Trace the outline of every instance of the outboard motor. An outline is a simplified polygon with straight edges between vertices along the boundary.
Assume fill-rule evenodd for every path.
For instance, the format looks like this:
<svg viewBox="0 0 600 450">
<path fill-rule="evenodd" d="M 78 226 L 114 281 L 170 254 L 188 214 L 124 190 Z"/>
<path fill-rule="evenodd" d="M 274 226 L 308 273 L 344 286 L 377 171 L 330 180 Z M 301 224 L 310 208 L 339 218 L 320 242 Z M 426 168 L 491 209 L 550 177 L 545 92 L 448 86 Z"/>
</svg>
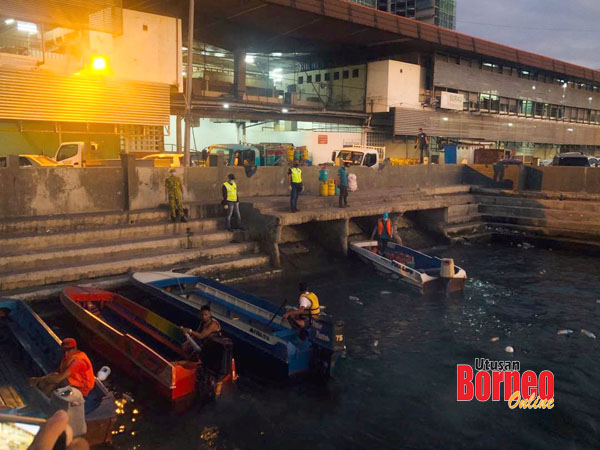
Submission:
<svg viewBox="0 0 600 450">
<path fill-rule="evenodd" d="M 343 321 L 334 321 L 329 315 L 321 314 L 317 320 L 313 320 L 309 332 L 310 337 L 312 344 L 312 355 L 311 360 L 312 370 L 316 375 L 328 378 L 332 375 L 337 359 L 345 352 L 345 347 L 343 331 L 344 325 Z"/>
<path fill-rule="evenodd" d="M 81 392 L 76 388 L 69 386 L 63 388 L 59 388 L 52 392 L 50 402 L 53 409 L 57 410 L 61 409 L 67 412 L 69 419 L 69 424 L 73 431 L 73 436 L 76 437 L 84 436 L 87 432 L 87 427 L 85 419 L 85 401 Z"/>
</svg>

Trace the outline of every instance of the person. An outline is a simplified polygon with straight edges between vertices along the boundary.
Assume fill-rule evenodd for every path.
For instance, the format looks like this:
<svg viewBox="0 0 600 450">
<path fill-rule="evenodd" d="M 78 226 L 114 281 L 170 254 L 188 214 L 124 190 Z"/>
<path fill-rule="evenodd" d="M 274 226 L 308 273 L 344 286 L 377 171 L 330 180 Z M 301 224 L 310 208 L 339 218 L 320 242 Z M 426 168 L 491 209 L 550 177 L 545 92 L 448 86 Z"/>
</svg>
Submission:
<svg viewBox="0 0 600 450">
<path fill-rule="evenodd" d="M 393 235 L 391 221 L 388 213 L 384 213 L 378 222 L 371 235 L 371 240 L 373 240 L 376 234 L 378 243 L 378 251 L 380 255 L 383 255 L 387 247 L 388 242 L 389 242 Z"/>
<path fill-rule="evenodd" d="M 234 174 L 228 174 L 228 180 L 223 183 L 222 190 L 223 201 L 222 202 L 227 211 L 226 227 L 227 231 L 232 231 L 231 220 L 234 210 L 236 214 L 237 224 L 236 229 L 243 230 L 239 206 L 239 200 L 237 187 Z"/>
<path fill-rule="evenodd" d="M 318 297 L 313 292 L 309 291 L 306 283 L 302 282 L 298 286 L 300 293 L 298 301 L 300 306 L 296 309 L 290 309 L 283 315 L 283 319 L 288 321 L 293 328 L 300 329 L 307 328 L 311 323 L 313 318 L 317 318 L 320 313 L 320 307 Z"/>
<path fill-rule="evenodd" d="M 423 129 L 419 127 L 417 137 L 416 137 L 414 149 L 418 147 L 420 151 L 420 163 L 423 164 L 424 160 L 424 154 L 429 160 L 429 139 L 426 133 L 424 133 Z"/>
<path fill-rule="evenodd" d="M 198 344 L 202 345 L 206 340 L 214 336 L 221 336 L 221 324 L 211 315 L 210 305 L 203 305 L 200 310 L 200 323 L 196 331 L 189 328 L 180 327 L 181 330 L 195 340 Z M 191 345 L 186 342 L 183 346 L 184 350 L 189 351 L 191 350 Z"/>
<path fill-rule="evenodd" d="M 298 163 L 294 163 L 293 167 L 288 170 L 288 181 L 290 185 L 291 189 L 290 198 L 290 204 L 291 212 L 298 212 L 297 206 L 298 196 L 302 192 L 303 188 L 302 179 L 302 171 L 299 167 Z"/>
<path fill-rule="evenodd" d="M 171 221 L 175 223 L 179 216 L 181 222 L 187 222 L 183 206 L 183 191 L 182 182 L 180 178 L 175 175 L 176 171 L 174 167 L 169 170 L 170 176 L 165 181 L 165 195 L 169 204 Z"/>
<path fill-rule="evenodd" d="M 58 371 L 49 374 L 42 377 L 33 377 L 29 379 L 29 384 L 35 386 L 44 392 L 48 396 L 56 389 L 62 387 L 71 386 L 80 390 L 83 396 L 86 397 L 94 387 L 95 381 L 95 377 L 92 365 L 87 355 L 83 352 L 78 350 L 76 340 L 72 338 L 65 338 L 60 346 L 64 356 L 59 365 Z"/>
<path fill-rule="evenodd" d="M 39 430 L 28 449 L 29 450 L 51 450 L 57 448 L 65 448 L 68 450 L 89 450 L 89 444 L 85 438 L 77 438 L 73 439 L 73 433 L 69 423 L 69 417 L 67 412 L 63 410 L 58 410 L 51 416 L 47 420 L 45 424 L 41 426 Z M 60 446 L 59 439 L 64 439 L 64 446 Z"/>
<path fill-rule="evenodd" d="M 340 195 L 339 196 L 339 207 L 344 208 L 349 207 L 347 199 L 348 195 L 348 173 L 347 169 L 349 166 L 349 162 L 344 162 L 343 166 L 338 170 L 338 178 Z"/>
</svg>

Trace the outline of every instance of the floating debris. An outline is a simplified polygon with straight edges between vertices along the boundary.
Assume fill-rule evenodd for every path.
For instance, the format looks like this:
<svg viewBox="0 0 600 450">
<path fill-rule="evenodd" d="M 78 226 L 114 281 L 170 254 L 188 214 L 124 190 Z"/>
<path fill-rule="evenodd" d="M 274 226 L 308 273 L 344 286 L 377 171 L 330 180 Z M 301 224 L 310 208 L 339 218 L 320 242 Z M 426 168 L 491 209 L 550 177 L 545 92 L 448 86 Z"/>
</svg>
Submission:
<svg viewBox="0 0 600 450">
<path fill-rule="evenodd" d="M 507 346 L 506 348 L 505 346 L 505 351 L 508 353 L 514 353 L 514 348 L 511 346 Z"/>
<path fill-rule="evenodd" d="M 573 330 L 569 329 L 562 329 L 557 332 L 557 335 L 569 335 L 573 333 Z"/>
<path fill-rule="evenodd" d="M 378 347 L 379 342 L 377 341 L 379 340 L 375 340 L 373 343 L 374 348 L 375 347 Z"/>
<path fill-rule="evenodd" d="M 539 273 L 540 275 L 544 275 L 546 272 L 545 268 L 544 270 L 543 268 Z"/>
<path fill-rule="evenodd" d="M 351 300 L 357 302 L 360 300 L 358 297 L 354 296 L 349 296 L 349 300 Z"/>
<path fill-rule="evenodd" d="M 534 248 L 534 245 L 530 244 L 526 242 L 525 241 L 522 245 L 523 248 L 525 249 L 529 249 Z"/>
<path fill-rule="evenodd" d="M 392 293 L 393 292 L 389 291 L 384 290 L 379 293 L 382 295 L 391 295 Z M 600 303 L 600 300 L 596 301 L 599 303 Z"/>
<path fill-rule="evenodd" d="M 500 338 L 498 337 L 493 337 L 489 340 L 492 342 L 496 342 L 500 340 Z"/>
<path fill-rule="evenodd" d="M 588 330 L 584 329 L 581 329 L 581 333 L 588 337 L 592 339 L 596 339 L 596 335 L 592 332 Z"/>
</svg>

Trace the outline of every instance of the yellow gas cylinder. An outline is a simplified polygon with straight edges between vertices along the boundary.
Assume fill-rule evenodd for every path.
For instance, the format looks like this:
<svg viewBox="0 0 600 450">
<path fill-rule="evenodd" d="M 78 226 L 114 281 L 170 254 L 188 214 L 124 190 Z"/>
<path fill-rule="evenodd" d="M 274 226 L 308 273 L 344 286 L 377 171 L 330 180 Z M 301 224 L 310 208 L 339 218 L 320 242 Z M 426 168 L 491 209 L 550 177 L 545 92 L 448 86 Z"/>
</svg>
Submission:
<svg viewBox="0 0 600 450">
<path fill-rule="evenodd" d="M 335 181 L 333 180 L 329 180 L 328 185 L 328 195 L 331 196 L 335 196 Z"/>
<path fill-rule="evenodd" d="M 320 195 L 323 196 L 327 196 L 329 195 L 328 191 L 329 193 L 328 183 L 326 182 L 322 182 L 320 185 Z"/>
<path fill-rule="evenodd" d="M 294 159 L 294 149 L 292 148 L 288 148 L 287 153 L 288 162 L 289 161 L 293 161 Z"/>
<path fill-rule="evenodd" d="M 309 160 L 309 152 L 307 148 L 305 146 L 302 151 L 302 160 L 307 161 Z"/>
</svg>

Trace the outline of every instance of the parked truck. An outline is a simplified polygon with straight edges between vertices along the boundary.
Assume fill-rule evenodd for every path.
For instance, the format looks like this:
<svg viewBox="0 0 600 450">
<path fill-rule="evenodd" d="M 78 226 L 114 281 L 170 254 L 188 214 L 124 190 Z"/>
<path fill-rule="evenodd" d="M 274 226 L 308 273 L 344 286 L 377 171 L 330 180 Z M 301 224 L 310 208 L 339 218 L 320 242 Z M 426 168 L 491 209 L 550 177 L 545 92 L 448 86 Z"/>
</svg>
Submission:
<svg viewBox="0 0 600 450">
<path fill-rule="evenodd" d="M 369 167 L 378 170 L 385 157 L 385 147 L 352 146 L 349 146 L 333 152 L 332 155 L 332 161 L 338 165 L 348 162 L 351 166 L 360 166 Z"/>
<path fill-rule="evenodd" d="M 120 159 L 103 159 L 99 158 L 99 151 L 98 144 L 94 142 L 88 142 L 78 141 L 76 142 L 65 142 L 60 144 L 55 154 L 54 159 L 58 164 L 63 165 L 72 166 L 77 168 L 97 166 L 120 166 L 121 162 Z"/>
</svg>

